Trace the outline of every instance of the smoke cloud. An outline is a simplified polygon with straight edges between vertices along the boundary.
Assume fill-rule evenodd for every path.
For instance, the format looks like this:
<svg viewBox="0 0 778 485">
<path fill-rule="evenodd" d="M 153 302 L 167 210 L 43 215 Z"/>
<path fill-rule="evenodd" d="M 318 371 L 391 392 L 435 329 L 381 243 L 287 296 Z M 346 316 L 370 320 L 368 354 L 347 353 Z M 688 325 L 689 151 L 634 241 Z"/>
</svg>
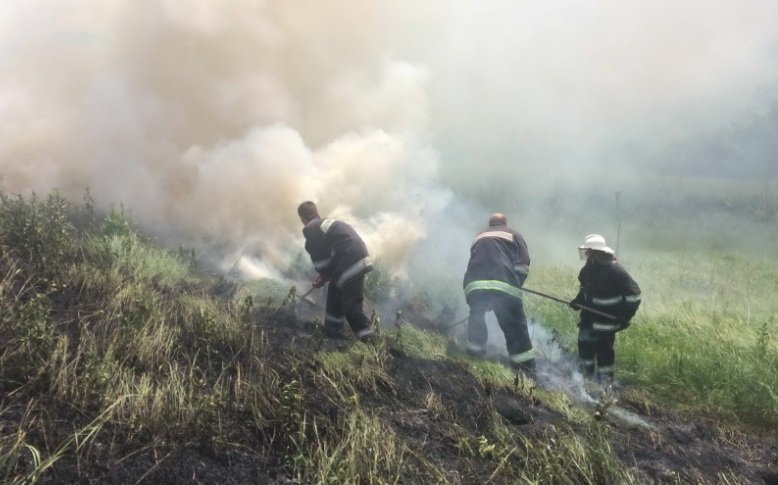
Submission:
<svg viewBox="0 0 778 485">
<path fill-rule="evenodd" d="M 611 191 L 625 186 L 622 177 L 702 167 L 708 141 L 723 131 L 748 142 L 749 150 L 716 151 L 775 178 L 777 168 L 768 162 L 775 138 L 765 135 L 776 116 L 763 106 L 778 101 L 776 66 L 778 59 L 778 4 L 762 0 L 673 2 L 669 0 L 630 2 L 468 0 L 416 2 L 237 0 L 231 2 L 124 0 L 79 1 L 9 0 L 0 4 L 0 186 L 4 191 L 44 193 L 55 188 L 77 199 L 87 187 L 102 206 L 123 203 L 141 224 L 183 244 L 219 246 L 228 255 L 246 254 L 241 267 L 253 276 L 283 271 L 299 253 L 301 228 L 294 209 L 303 200 L 316 200 L 324 213 L 349 220 L 364 234 L 372 252 L 397 275 L 411 276 L 436 245 L 447 269 L 460 278 L 471 236 L 495 209 L 530 226 L 564 218 L 570 197 L 594 185 Z M 668 160 L 680 145 L 685 156 Z"/>
</svg>

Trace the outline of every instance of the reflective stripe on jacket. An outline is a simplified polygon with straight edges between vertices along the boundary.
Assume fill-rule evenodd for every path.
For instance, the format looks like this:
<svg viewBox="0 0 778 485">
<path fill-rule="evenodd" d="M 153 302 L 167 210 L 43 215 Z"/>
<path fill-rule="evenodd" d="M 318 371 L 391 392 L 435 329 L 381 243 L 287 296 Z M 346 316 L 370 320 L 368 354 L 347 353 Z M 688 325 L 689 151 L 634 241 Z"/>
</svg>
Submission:
<svg viewBox="0 0 778 485">
<path fill-rule="evenodd" d="M 339 287 L 352 278 L 373 270 L 366 246 L 361 238 L 349 224 L 338 220 L 316 218 L 307 223 L 303 229 L 303 234 L 306 240 L 305 247 L 317 272 L 329 277 L 332 282 Z"/>
<path fill-rule="evenodd" d="M 577 303 L 608 314 L 616 316 L 616 321 L 612 320 L 581 309 L 581 325 L 592 325 L 593 330 L 604 331 L 616 331 L 624 328 L 637 311 L 641 301 L 641 291 L 638 285 L 621 265 L 615 259 L 609 263 L 603 263 L 588 261 L 581 270 L 578 277 L 581 286 L 578 295 L 574 298 L 572 303 Z"/>
<path fill-rule="evenodd" d="M 464 276 L 463 285 L 466 297 L 475 291 L 498 291 L 521 299 L 521 292 L 519 288 L 524 284 L 529 272 L 530 259 L 526 243 L 521 235 L 503 225 L 490 227 L 476 236 L 471 246 L 471 253 L 467 269 Z"/>
</svg>

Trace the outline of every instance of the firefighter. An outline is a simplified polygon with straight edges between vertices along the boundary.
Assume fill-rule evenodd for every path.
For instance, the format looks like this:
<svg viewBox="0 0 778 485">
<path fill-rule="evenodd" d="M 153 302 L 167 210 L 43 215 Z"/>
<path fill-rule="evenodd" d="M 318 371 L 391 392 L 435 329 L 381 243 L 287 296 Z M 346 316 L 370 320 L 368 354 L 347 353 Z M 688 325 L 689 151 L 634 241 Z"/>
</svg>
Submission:
<svg viewBox="0 0 778 485">
<path fill-rule="evenodd" d="M 520 289 L 528 276 L 530 260 L 527 246 L 523 238 L 519 233 L 508 228 L 506 216 L 496 212 L 489 217 L 489 227 L 475 238 L 470 249 L 471 254 L 463 282 L 465 296 L 469 307 L 467 353 L 474 356 L 481 356 L 485 355 L 488 333 L 484 315 L 489 309 L 493 311 L 505 336 L 510 365 L 515 369 L 530 373 L 534 372 L 534 354 L 525 317 Z"/>
<path fill-rule="evenodd" d="M 324 326 L 325 335 L 336 338 L 344 338 L 343 329 L 347 321 L 358 340 L 369 341 L 374 337 L 374 331 L 363 308 L 365 275 L 373 269 L 365 243 L 351 226 L 343 221 L 321 218 L 314 202 L 306 201 L 299 205 L 298 214 L 304 226 L 305 248 L 309 254 L 317 272 L 312 282 L 312 286 L 318 288 L 328 284 Z"/>
<path fill-rule="evenodd" d="M 578 247 L 580 259 L 587 261 L 579 273 L 580 290 L 577 295 L 570 303 L 571 308 L 581 311 L 579 323 L 578 346 L 580 364 L 582 373 L 589 378 L 594 378 L 599 382 L 607 385 L 613 382 L 615 357 L 614 346 L 616 333 L 628 327 L 641 302 L 641 292 L 638 285 L 616 259 L 614 251 L 607 245 L 603 236 L 596 234 L 586 235 L 582 245 Z M 582 305 L 615 317 L 611 319 L 582 309 L 577 305 Z"/>
</svg>

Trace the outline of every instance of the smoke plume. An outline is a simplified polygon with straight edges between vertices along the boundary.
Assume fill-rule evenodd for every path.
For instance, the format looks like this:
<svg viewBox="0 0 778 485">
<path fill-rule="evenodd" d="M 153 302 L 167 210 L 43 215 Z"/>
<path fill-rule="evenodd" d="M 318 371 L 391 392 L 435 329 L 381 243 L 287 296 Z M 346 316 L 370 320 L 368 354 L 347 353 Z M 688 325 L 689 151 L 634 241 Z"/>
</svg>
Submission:
<svg viewBox="0 0 778 485">
<path fill-rule="evenodd" d="M 125 0 L 95 1 L 10 0 L 0 4 L 0 188 L 12 192 L 59 190 L 77 200 L 87 186 L 100 205 L 124 204 L 137 222 L 181 244 L 220 246 L 226 255 L 245 254 L 244 268 L 255 275 L 284 270 L 300 246 L 300 225 L 294 209 L 302 200 L 315 200 L 326 214 L 349 219 L 364 235 L 371 249 L 395 274 L 408 276 L 435 244 L 453 274 L 461 275 L 470 237 L 492 210 L 501 210 L 529 225 L 565 215 L 565 196 L 603 182 L 668 167 L 667 152 L 680 143 L 692 154 L 695 140 L 705 141 L 737 120 L 752 120 L 764 92 L 774 92 L 778 43 L 778 3 L 761 1 L 617 2 L 470 0 L 411 2 L 236 0 L 230 2 Z"/>
</svg>

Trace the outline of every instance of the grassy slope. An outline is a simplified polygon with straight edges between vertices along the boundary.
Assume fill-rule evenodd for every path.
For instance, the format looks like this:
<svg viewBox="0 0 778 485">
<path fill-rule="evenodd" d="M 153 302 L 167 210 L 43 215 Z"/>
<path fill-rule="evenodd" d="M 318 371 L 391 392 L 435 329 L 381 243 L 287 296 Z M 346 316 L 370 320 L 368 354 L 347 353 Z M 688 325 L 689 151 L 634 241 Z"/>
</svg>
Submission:
<svg viewBox="0 0 778 485">
<path fill-rule="evenodd" d="M 0 208 L 0 390 L 0 478 L 10 483 L 111 481 L 130 484 L 144 478 L 159 482 L 239 483 L 296 481 L 306 483 L 627 483 L 640 481 L 641 471 L 625 464 L 612 447 L 613 433 L 556 393 L 543 392 L 494 363 L 467 360 L 444 339 L 407 326 L 385 333 L 377 346 L 343 345 L 322 340 L 317 326 L 301 330 L 289 313 L 257 308 L 253 301 L 266 301 L 266 295 L 238 293 L 234 301 L 221 297 L 225 284 L 198 276 L 188 255 L 156 248 L 143 242 L 118 213 L 97 222 L 88 204 L 76 211 L 55 195 L 45 200 L 4 199 Z M 630 378 L 657 392 L 657 399 L 672 399 L 680 390 L 705 398 L 705 406 L 742 419 L 772 424 L 775 409 L 755 404 L 744 414 L 740 404 L 719 399 L 706 387 L 693 387 L 676 365 L 649 372 L 667 359 L 651 354 L 659 347 L 686 346 L 686 358 L 703 369 L 694 378 L 715 381 L 705 346 L 672 334 L 653 331 L 678 312 L 675 306 L 653 308 L 650 303 L 620 347 Z M 713 344 L 729 337 L 733 345 L 766 350 L 761 358 L 775 358 L 773 342 L 754 344 L 753 337 L 728 329 L 708 338 Z M 532 276 L 547 284 L 569 287 L 569 270 L 547 269 Z M 561 327 L 565 320 L 557 306 L 532 308 Z M 739 372 L 756 372 L 741 365 L 758 363 L 745 356 L 729 377 L 735 383 Z M 730 315 L 718 306 L 721 329 Z M 687 335 L 700 338 L 691 323 Z M 686 468 L 687 478 L 703 471 Z"/>
</svg>

